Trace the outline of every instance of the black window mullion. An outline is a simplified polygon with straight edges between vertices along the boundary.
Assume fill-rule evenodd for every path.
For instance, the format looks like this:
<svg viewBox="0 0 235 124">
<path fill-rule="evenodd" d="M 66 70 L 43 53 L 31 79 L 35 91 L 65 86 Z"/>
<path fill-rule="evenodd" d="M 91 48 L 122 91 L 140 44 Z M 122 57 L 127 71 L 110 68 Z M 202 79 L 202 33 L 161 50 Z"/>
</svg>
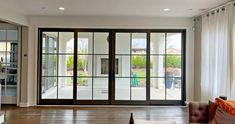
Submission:
<svg viewBox="0 0 235 124">
<path fill-rule="evenodd" d="M 57 72 L 56 76 L 58 77 L 56 77 L 57 79 L 56 83 L 57 81 L 57 100 L 58 98 L 58 83 L 59 69 L 59 55 L 58 57 L 59 49 L 59 32 L 57 32 L 58 36 L 57 34 L 57 42 L 56 40 L 57 44 L 56 42 L 57 47 L 56 52 L 57 52 L 56 55 L 56 60 L 57 60 L 56 64 L 57 68 Z"/>
<path fill-rule="evenodd" d="M 132 31 L 130 34 L 130 102 L 132 99 Z"/>
<path fill-rule="evenodd" d="M 147 39 L 146 43 L 147 41 L 146 46 L 147 44 L 147 48 L 146 55 L 147 53 L 146 58 L 146 99 L 149 103 L 150 99 L 150 86 L 151 88 L 150 81 L 150 63 L 151 65 L 150 58 L 150 46 L 151 48 L 150 43 L 150 39 L 151 41 L 150 36 L 150 32 L 147 32 Z"/>
<path fill-rule="evenodd" d="M 167 33 L 165 33 L 165 51 L 164 60 L 165 60 L 164 64 L 165 78 L 164 82 L 165 84 L 165 100 L 167 100 L 167 93 L 166 82 L 167 76 L 166 73 L 167 75 L 166 68 L 167 68 L 166 65 L 167 67 L 166 63 L 167 57 L 166 59 L 167 55 L 166 56 L 167 52 Z"/>
<path fill-rule="evenodd" d="M 73 79 L 73 100 L 75 104 L 75 100 L 77 99 L 77 89 L 78 91 L 77 86 L 77 60 L 78 62 L 77 58 L 78 59 L 77 55 L 78 47 L 77 49 L 78 43 L 78 35 L 76 31 L 74 31 L 74 65 L 73 72 L 74 72 Z"/>
<path fill-rule="evenodd" d="M 94 44 L 95 37 L 94 33 L 96 32 L 92 32 L 92 55 L 93 53 L 92 58 L 92 102 L 94 99 L 94 68 L 93 70 L 94 65 L 94 61 L 95 55 L 94 54 L 94 50 L 95 42 Z"/>
</svg>

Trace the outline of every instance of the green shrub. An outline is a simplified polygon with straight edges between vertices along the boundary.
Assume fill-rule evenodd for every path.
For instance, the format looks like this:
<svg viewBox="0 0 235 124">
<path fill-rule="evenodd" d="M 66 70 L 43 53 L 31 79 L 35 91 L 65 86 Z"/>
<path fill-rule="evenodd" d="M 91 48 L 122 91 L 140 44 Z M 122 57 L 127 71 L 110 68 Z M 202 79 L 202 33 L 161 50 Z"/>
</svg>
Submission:
<svg viewBox="0 0 235 124">
<path fill-rule="evenodd" d="M 181 57 L 177 56 L 167 56 L 166 59 L 166 67 L 171 68 L 181 68 Z"/>
<path fill-rule="evenodd" d="M 132 56 L 132 67 L 135 68 L 145 68 L 146 66 L 146 57 L 144 56 Z"/>
</svg>

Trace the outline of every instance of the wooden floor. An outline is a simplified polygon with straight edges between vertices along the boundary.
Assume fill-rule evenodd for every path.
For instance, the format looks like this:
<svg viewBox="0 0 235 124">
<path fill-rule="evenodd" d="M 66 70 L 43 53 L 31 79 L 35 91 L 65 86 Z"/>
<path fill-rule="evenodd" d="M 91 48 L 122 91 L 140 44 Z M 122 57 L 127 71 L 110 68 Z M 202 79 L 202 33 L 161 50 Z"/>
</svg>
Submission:
<svg viewBox="0 0 235 124">
<path fill-rule="evenodd" d="M 161 121 L 174 121 L 178 124 L 187 124 L 187 107 L 115 107 L 110 106 L 108 107 L 99 107 L 101 106 L 95 107 L 40 107 L 20 108 L 13 106 L 6 105 L 2 107 L 2 111 L 5 115 L 5 124 L 128 124 L 131 111 L 134 115 L 134 119 L 150 120 Z"/>
</svg>

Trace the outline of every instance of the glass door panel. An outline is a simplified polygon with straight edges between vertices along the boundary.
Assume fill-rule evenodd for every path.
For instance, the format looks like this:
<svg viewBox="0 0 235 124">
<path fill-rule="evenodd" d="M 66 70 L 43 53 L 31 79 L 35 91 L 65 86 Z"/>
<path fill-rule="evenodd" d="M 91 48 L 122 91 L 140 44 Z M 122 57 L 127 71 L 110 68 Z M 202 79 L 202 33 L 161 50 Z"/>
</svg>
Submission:
<svg viewBox="0 0 235 124">
<path fill-rule="evenodd" d="M 78 54 L 77 61 L 77 100 L 108 100 L 109 90 L 108 92 L 109 87 L 108 83 L 109 65 L 109 43 L 108 39 L 109 37 L 109 33 L 107 32 L 78 32 L 78 40 L 77 52 L 78 50 L 77 56 Z"/>
<path fill-rule="evenodd" d="M 151 49 L 150 52 L 150 64 L 151 62 L 150 71 L 150 99 L 153 100 L 182 100 L 182 91 L 181 86 L 182 82 L 181 78 L 182 66 L 182 57 L 181 59 L 182 53 L 181 49 L 182 45 L 182 33 L 151 33 L 150 38 Z"/>
<path fill-rule="evenodd" d="M 119 74 L 115 74 L 115 101 L 119 100 L 132 101 L 132 100 L 139 101 L 145 101 L 146 99 L 146 59 L 147 37 L 147 33 L 116 33 L 116 40 L 115 38 L 116 46 L 116 58 L 119 64 L 115 64 L 115 70 L 118 70 Z"/>
<path fill-rule="evenodd" d="M 74 33 L 72 32 L 43 32 L 42 45 L 42 69 L 41 75 L 42 73 L 41 85 L 42 99 L 73 99 L 73 79 L 74 71 L 73 73 L 74 62 L 74 58 L 73 54 L 74 50 Z"/>
</svg>

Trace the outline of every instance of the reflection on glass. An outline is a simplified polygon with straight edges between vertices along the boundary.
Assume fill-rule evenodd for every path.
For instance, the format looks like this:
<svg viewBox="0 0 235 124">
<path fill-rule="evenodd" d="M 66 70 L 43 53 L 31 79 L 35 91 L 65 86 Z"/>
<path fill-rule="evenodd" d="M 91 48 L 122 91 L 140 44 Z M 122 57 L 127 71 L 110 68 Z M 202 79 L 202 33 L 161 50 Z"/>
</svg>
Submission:
<svg viewBox="0 0 235 124">
<path fill-rule="evenodd" d="M 105 78 L 93 78 L 93 100 L 108 100 L 108 77 L 103 77 Z"/>
<path fill-rule="evenodd" d="M 151 46 L 150 45 L 151 49 L 150 54 L 165 54 L 165 33 L 151 33 L 150 39 L 151 39 L 150 44 Z"/>
<path fill-rule="evenodd" d="M 132 50 L 132 54 L 146 54 L 146 50 L 147 44 L 146 46 L 147 42 L 146 33 L 132 33 L 132 45 L 131 43 Z"/>
<path fill-rule="evenodd" d="M 181 100 L 181 78 L 166 78 L 166 99 L 169 100 Z"/>
<path fill-rule="evenodd" d="M 58 99 L 73 99 L 73 78 L 71 77 L 58 77 Z"/>
<path fill-rule="evenodd" d="M 4 41 L 0 41 L 0 51 L 4 52 L 8 49 L 6 49 L 7 45 L 6 47 L 6 42 Z"/>
<path fill-rule="evenodd" d="M 18 31 L 16 30 L 7 30 L 7 39 L 12 41 L 13 40 L 18 40 Z"/>
<path fill-rule="evenodd" d="M 131 33 L 116 33 L 116 54 L 130 54 L 130 37 Z"/>
<path fill-rule="evenodd" d="M 153 100 L 165 100 L 165 83 L 164 78 L 151 78 L 150 82 L 151 81 L 150 95 L 150 99 Z"/>
<path fill-rule="evenodd" d="M 89 32 L 78 32 L 78 49 L 77 47 L 78 51 L 78 54 L 92 54 L 93 50 L 93 33 Z"/>
<path fill-rule="evenodd" d="M 165 68 L 164 60 L 165 62 L 164 58 L 166 57 L 162 56 L 152 55 L 150 58 L 150 76 L 153 77 L 164 77 L 165 73 L 165 69 L 164 66 Z"/>
<path fill-rule="evenodd" d="M 146 78 L 142 78 L 135 77 L 131 78 L 131 100 L 146 100 Z"/>
<path fill-rule="evenodd" d="M 0 40 L 6 40 L 6 30 L 0 30 Z"/>
<path fill-rule="evenodd" d="M 57 56 L 55 55 L 42 55 L 42 68 L 41 66 L 42 70 L 42 76 L 57 76 L 57 70 L 58 72 L 57 67 Z"/>
<path fill-rule="evenodd" d="M 146 77 L 146 56 L 132 56 L 132 67 L 131 71 L 132 69 L 132 73 L 131 77 Z"/>
<path fill-rule="evenodd" d="M 77 71 L 78 76 L 86 77 L 87 76 L 92 76 L 92 69 L 93 71 L 92 62 L 92 55 L 78 55 L 77 65 L 77 69 L 78 73 Z"/>
<path fill-rule="evenodd" d="M 41 80 L 41 86 L 42 90 L 41 88 L 42 94 L 42 99 L 57 99 L 57 86 L 56 88 L 57 84 L 57 77 L 42 77 Z"/>
<path fill-rule="evenodd" d="M 42 46 L 42 53 L 55 53 L 57 52 L 58 36 L 58 32 L 43 32 L 43 37 L 42 41 L 43 39 Z"/>
<path fill-rule="evenodd" d="M 131 83 L 130 85 L 131 79 L 129 78 L 115 78 L 115 100 L 130 100 L 130 93 L 131 95 L 130 91 L 130 89 Z"/>
<path fill-rule="evenodd" d="M 166 77 L 181 77 L 181 56 L 173 56 L 170 55 L 166 56 Z"/>
<path fill-rule="evenodd" d="M 77 78 L 77 99 L 80 100 L 92 100 L 92 78 Z"/>
<path fill-rule="evenodd" d="M 167 54 L 181 54 L 181 48 L 182 34 L 180 33 L 167 33 L 167 48 L 166 50 Z"/>
<path fill-rule="evenodd" d="M 108 54 L 109 50 L 109 33 L 101 33 L 95 32 L 94 35 L 94 54 Z"/>
</svg>

